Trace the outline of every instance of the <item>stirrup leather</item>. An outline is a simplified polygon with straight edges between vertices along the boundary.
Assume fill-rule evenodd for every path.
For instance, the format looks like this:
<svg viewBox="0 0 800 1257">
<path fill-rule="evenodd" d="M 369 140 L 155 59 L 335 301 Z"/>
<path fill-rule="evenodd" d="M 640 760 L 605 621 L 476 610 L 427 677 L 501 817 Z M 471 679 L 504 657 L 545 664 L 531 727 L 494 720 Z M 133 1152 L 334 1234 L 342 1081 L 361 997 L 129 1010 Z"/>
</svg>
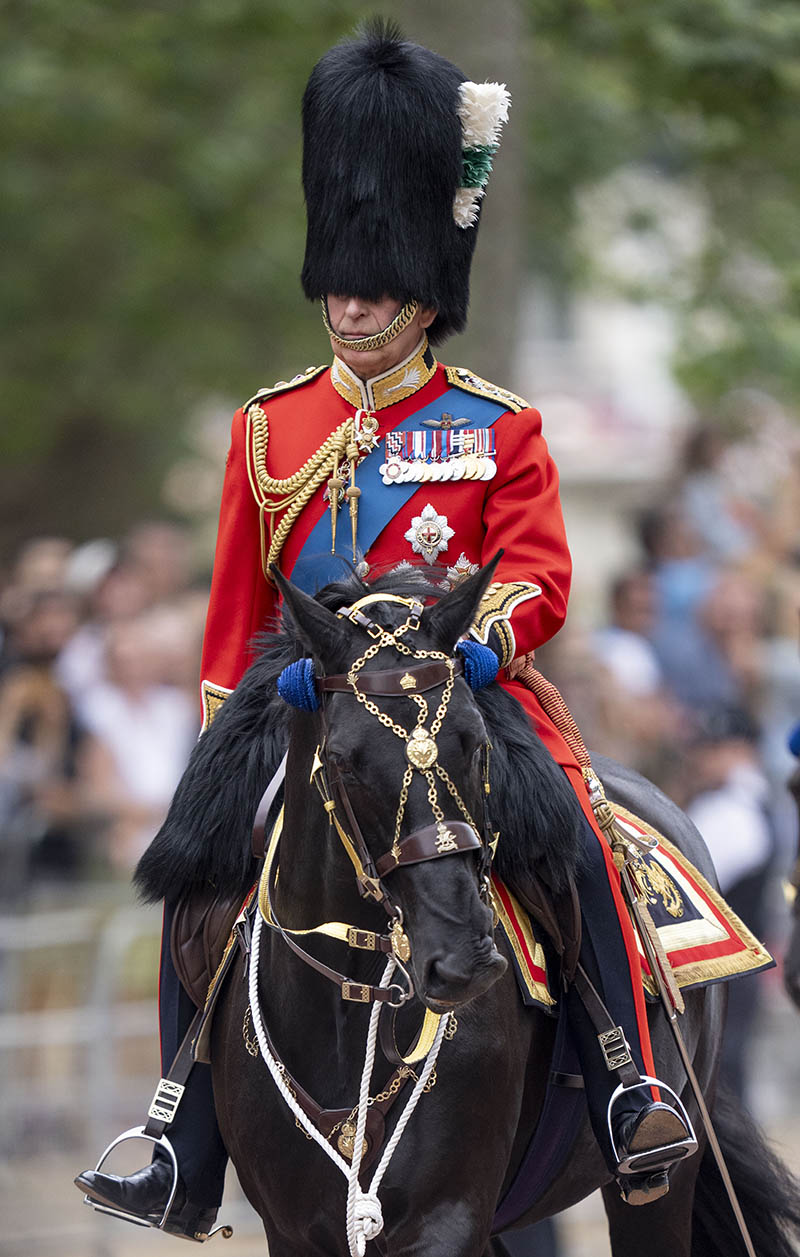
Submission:
<svg viewBox="0 0 800 1257">
<path fill-rule="evenodd" d="M 111 1142 L 102 1154 L 95 1168 L 95 1173 L 100 1172 L 109 1155 L 119 1144 L 134 1139 L 143 1139 L 165 1150 L 170 1160 L 172 1169 L 172 1187 L 162 1214 L 157 1222 L 133 1213 L 100 1203 L 85 1193 L 83 1202 L 97 1211 L 129 1222 L 135 1225 L 152 1229 L 164 1229 L 177 1192 L 179 1175 L 177 1157 L 170 1141 L 165 1135 L 155 1136 L 146 1133 L 144 1126 L 129 1128 Z M 220 1233 L 224 1238 L 230 1238 L 233 1234 L 233 1229 L 228 1225 L 221 1225 L 216 1227 L 207 1234 L 198 1233 L 193 1237 L 196 1242 L 205 1242 Z"/>
<path fill-rule="evenodd" d="M 698 1146 L 695 1132 L 685 1107 L 677 1093 L 661 1080 L 648 1076 L 643 1076 L 638 1083 L 629 1085 L 620 1084 L 613 1093 L 608 1104 L 607 1119 L 609 1138 L 614 1159 L 617 1163 L 617 1173 L 625 1176 L 641 1173 L 656 1172 L 694 1153 Z M 687 1133 L 685 1138 L 665 1145 L 621 1156 L 613 1131 L 612 1114 L 614 1106 L 623 1095 L 634 1090 L 648 1088 L 654 1086 L 669 1094 L 674 1103 L 676 1114 L 684 1124 Z"/>
</svg>

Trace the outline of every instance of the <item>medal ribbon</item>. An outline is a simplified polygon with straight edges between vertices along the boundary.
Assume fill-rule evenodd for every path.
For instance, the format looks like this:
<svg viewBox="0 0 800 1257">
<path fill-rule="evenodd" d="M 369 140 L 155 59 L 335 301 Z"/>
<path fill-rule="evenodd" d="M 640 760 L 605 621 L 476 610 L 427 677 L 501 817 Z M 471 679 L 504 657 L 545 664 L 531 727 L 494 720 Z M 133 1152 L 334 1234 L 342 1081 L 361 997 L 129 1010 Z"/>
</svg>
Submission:
<svg viewBox="0 0 800 1257">
<path fill-rule="evenodd" d="M 396 451 L 403 458 L 407 439 L 409 449 L 426 449 L 427 431 L 416 432 L 423 419 L 440 419 L 442 413 L 458 411 L 479 428 L 490 430 L 499 417 L 507 412 L 508 406 L 456 389 L 449 389 L 434 401 L 406 418 L 386 435 L 385 452 L 381 444 L 358 464 L 358 484 L 361 489 L 358 518 L 358 546 L 364 556 L 386 526 L 422 486 L 416 482 L 388 486 L 383 484 L 379 468 L 388 456 Z M 286 573 L 304 591 L 312 595 L 326 583 L 343 578 L 352 571 L 352 550 L 347 536 L 337 542 L 337 553 L 330 553 L 330 518 L 326 508 L 309 535 L 291 571 Z M 433 429 L 431 436 L 440 439 L 444 458 L 455 452 L 451 438 L 464 435 L 463 430 L 447 430 Z M 412 437 L 422 438 L 422 445 L 416 446 Z M 494 453 L 494 433 L 490 431 L 492 447 Z M 350 533 L 348 528 L 338 532 Z"/>
</svg>

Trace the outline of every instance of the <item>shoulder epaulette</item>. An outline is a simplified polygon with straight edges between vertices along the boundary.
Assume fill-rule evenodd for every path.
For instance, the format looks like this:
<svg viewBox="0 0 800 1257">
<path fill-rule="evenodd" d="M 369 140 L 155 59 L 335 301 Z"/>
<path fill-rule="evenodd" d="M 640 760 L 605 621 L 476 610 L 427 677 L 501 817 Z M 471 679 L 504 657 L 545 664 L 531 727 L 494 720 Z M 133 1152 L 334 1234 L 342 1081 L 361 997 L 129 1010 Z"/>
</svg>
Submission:
<svg viewBox="0 0 800 1257">
<path fill-rule="evenodd" d="M 315 378 L 327 369 L 327 363 L 320 366 L 310 367 L 303 372 L 299 373 L 289 381 L 279 381 L 271 387 L 262 388 L 244 404 L 242 408 L 245 412 L 255 403 L 296 388 Z"/>
<path fill-rule="evenodd" d="M 516 413 L 529 407 L 529 403 L 517 395 L 501 387 L 489 382 L 465 368 L 447 366 L 445 370 L 448 383 L 467 392 L 498 402 L 506 406 L 508 410 Z"/>
</svg>

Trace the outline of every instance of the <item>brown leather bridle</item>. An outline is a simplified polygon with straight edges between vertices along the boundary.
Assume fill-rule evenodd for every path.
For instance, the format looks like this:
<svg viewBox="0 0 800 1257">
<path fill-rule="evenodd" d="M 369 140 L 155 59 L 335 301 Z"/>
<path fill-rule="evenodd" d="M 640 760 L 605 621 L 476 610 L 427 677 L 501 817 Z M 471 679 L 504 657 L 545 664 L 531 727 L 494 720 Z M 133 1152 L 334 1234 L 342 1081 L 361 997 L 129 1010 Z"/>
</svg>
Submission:
<svg viewBox="0 0 800 1257">
<path fill-rule="evenodd" d="M 383 880 L 398 868 L 467 851 L 480 851 L 477 869 L 479 894 L 488 900 L 490 870 L 495 838 L 489 825 L 488 741 L 485 746 L 483 837 L 479 836 L 474 824 L 461 820 L 443 820 L 420 828 L 402 838 L 376 860 L 371 856 L 344 782 L 327 755 L 328 729 L 325 695 L 332 693 L 349 693 L 369 697 L 405 696 L 423 693 L 452 682 L 463 670 L 461 659 L 435 651 L 416 651 L 402 641 L 404 634 L 417 631 L 424 605 L 417 600 L 373 593 L 337 613 L 365 630 L 374 643 L 367 653 L 373 658 L 378 649 L 388 645 L 415 659 L 426 656 L 425 661 L 394 668 L 354 673 L 355 664 L 347 674 L 330 674 L 317 677 L 317 686 L 323 697 L 319 715 L 321 734 L 309 779 L 318 789 L 331 825 L 335 828 L 354 866 L 360 894 L 381 904 L 392 924 L 388 936 L 348 927 L 347 943 L 355 948 L 393 953 L 408 983 L 407 991 L 398 985 L 379 987 L 354 982 L 305 951 L 278 922 L 272 902 L 273 876 L 267 870 L 266 901 L 271 925 L 279 931 L 291 949 L 308 964 L 341 987 L 342 999 L 365 1003 L 380 1001 L 399 1007 L 414 995 L 413 983 L 405 967 L 410 955 L 410 944 L 404 932 L 402 911 L 393 899 Z M 403 624 L 388 630 L 364 614 L 363 607 L 377 600 L 404 604 L 411 612 Z M 443 770 L 438 770 L 463 813 L 469 815 L 457 791 Z"/>
</svg>

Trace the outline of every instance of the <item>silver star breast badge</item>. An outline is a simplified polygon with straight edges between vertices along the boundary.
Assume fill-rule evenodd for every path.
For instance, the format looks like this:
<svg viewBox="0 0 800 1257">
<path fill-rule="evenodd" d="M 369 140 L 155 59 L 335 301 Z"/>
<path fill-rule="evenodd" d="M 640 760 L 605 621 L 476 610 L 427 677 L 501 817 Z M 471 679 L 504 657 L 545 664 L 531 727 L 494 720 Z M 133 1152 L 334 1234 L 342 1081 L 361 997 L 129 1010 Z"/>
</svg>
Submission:
<svg viewBox="0 0 800 1257">
<path fill-rule="evenodd" d="M 412 518 L 411 526 L 404 534 L 405 538 L 411 545 L 414 552 L 423 556 L 428 563 L 433 564 L 441 553 L 447 550 L 449 541 L 455 534 L 453 529 L 449 527 L 446 516 L 438 514 L 431 504 L 427 504 L 420 515 Z"/>
</svg>

